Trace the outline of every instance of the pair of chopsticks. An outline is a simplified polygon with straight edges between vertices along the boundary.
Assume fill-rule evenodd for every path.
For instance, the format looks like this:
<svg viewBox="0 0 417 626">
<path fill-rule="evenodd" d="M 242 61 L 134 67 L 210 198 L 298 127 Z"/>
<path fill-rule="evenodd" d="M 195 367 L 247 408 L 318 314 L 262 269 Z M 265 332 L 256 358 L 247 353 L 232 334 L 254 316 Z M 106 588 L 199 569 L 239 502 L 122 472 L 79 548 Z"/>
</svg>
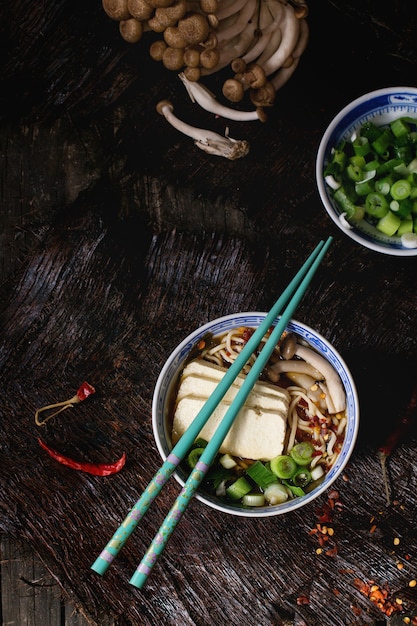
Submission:
<svg viewBox="0 0 417 626">
<path fill-rule="evenodd" d="M 98 574 L 104 574 L 149 508 L 153 501 L 184 458 L 203 427 L 251 356 L 275 321 L 278 320 L 269 337 L 217 429 L 183 487 L 177 499 L 165 519 L 130 581 L 136 588 L 142 588 L 180 519 L 212 464 L 221 445 L 238 414 L 268 361 L 274 349 L 309 285 L 333 238 L 329 237 L 326 242 L 321 241 L 302 266 L 225 374 L 189 427 L 172 450 L 163 464 L 154 476 L 137 502 L 91 567 Z"/>
</svg>

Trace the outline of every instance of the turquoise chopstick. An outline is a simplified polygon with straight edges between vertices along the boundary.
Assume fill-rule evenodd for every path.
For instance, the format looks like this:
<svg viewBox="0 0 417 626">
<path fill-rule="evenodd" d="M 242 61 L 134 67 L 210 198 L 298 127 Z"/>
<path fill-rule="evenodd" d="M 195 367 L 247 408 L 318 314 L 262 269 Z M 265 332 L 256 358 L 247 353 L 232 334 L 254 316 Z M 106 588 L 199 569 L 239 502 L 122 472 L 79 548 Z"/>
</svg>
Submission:
<svg viewBox="0 0 417 626">
<path fill-rule="evenodd" d="M 301 282 L 297 290 L 279 319 L 270 336 L 245 378 L 243 383 L 213 436 L 206 446 L 202 455 L 191 473 L 173 506 L 165 519 L 130 581 L 131 585 L 142 589 L 158 558 L 163 551 L 170 537 L 214 460 L 223 441 L 270 357 L 274 349 L 311 281 L 331 242 L 331 236 L 324 245 L 320 246 L 320 250 Z"/>
<path fill-rule="evenodd" d="M 154 476 L 135 505 L 130 511 L 123 522 L 92 565 L 91 569 L 101 575 L 105 573 L 141 520 L 158 494 L 177 468 L 201 430 L 236 378 L 257 347 L 268 330 L 279 315 L 283 307 L 288 302 L 313 266 L 320 257 L 319 263 L 333 238 L 329 238 L 326 244 L 321 240 L 286 288 L 228 370 L 187 430 L 172 450 L 163 464 Z"/>
</svg>

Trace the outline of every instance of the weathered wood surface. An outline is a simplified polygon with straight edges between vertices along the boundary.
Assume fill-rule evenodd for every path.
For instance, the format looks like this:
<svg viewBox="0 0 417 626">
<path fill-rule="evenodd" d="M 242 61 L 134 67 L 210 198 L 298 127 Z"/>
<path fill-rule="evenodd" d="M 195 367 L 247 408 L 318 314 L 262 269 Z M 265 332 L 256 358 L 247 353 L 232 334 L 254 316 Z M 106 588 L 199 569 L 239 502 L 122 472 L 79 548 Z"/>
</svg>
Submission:
<svg viewBox="0 0 417 626">
<path fill-rule="evenodd" d="M 61 587 L 36 554 L 30 547 L 3 535 L 0 540 L 1 604 L 0 617 L 4 626 L 88 626 L 89 622 L 68 600 Z M 104 620 L 100 626 L 112 626 L 113 620 Z"/>
<path fill-rule="evenodd" d="M 311 40 L 300 67 L 279 97 L 267 124 L 229 124 L 231 136 L 249 139 L 252 148 L 247 158 L 232 162 L 204 154 L 157 116 L 154 105 L 167 96 L 189 121 L 223 132 L 225 125 L 189 103 L 178 80 L 148 60 L 146 45 L 126 46 L 98 4 L 62 1 L 34 6 L 25 0 L 2 7 L 1 34 L 7 54 L 1 60 L 1 247 L 2 291 L 0 364 L 2 436 L 0 446 L 1 530 L 27 541 L 94 625 L 113 615 L 118 626 L 150 624 L 246 625 L 291 623 L 310 626 L 359 626 L 383 618 L 382 612 L 354 587 L 355 578 L 388 586 L 391 598 L 403 597 L 406 616 L 417 609 L 416 595 L 407 583 L 417 577 L 415 431 L 389 461 L 396 503 L 387 508 L 376 448 L 406 403 L 417 367 L 416 261 L 383 256 L 350 243 L 329 221 L 319 201 L 314 181 L 314 158 L 326 124 L 341 106 L 367 90 L 393 84 L 415 84 L 417 18 L 410 3 L 393 2 L 386 10 L 378 2 L 313 3 L 310 12 Z M 222 516 L 193 501 L 142 593 L 130 586 L 129 579 L 178 491 L 175 481 L 168 486 L 104 578 L 94 574 L 89 567 L 161 463 L 152 436 L 150 409 L 154 384 L 168 352 L 197 324 L 234 310 L 267 310 L 317 241 L 331 233 L 336 239 L 296 317 L 316 328 L 337 347 L 356 376 L 362 408 L 361 435 L 344 479 L 337 482 L 343 508 L 334 518 L 335 557 L 316 554 L 317 538 L 309 533 L 317 521 L 317 503 L 282 518 L 259 521 Z M 94 397 L 50 423 L 41 433 L 50 444 L 76 456 L 111 460 L 126 450 L 129 462 L 119 475 L 104 479 L 83 475 L 53 464 L 38 448 L 34 412 L 39 406 L 70 397 L 85 378 L 98 389 Z M 300 595 L 309 598 L 309 604 L 298 604 Z"/>
</svg>

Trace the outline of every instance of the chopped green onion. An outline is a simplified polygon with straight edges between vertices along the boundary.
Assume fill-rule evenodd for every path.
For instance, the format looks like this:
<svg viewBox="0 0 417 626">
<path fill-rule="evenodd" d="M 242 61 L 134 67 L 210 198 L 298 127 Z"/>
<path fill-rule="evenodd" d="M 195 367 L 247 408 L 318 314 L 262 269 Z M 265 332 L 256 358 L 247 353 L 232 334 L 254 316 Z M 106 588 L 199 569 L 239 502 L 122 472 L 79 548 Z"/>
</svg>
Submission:
<svg viewBox="0 0 417 626">
<path fill-rule="evenodd" d="M 389 210 L 386 215 L 381 218 L 376 225 L 376 228 L 386 235 L 391 236 L 395 235 L 401 223 L 401 218 L 396 215 L 396 214 Z"/>
<path fill-rule="evenodd" d="M 402 220 L 400 225 L 397 231 L 397 235 L 400 236 L 407 233 L 412 233 L 413 231 L 413 222 L 412 218 L 408 218 Z"/>
<path fill-rule="evenodd" d="M 297 462 L 291 456 L 287 455 L 280 455 L 270 460 L 270 466 L 271 470 L 278 478 L 283 479 L 289 479 L 293 477 L 297 470 Z"/>
<path fill-rule="evenodd" d="M 325 182 L 340 212 L 340 220 L 343 218 L 347 227 L 363 219 L 388 236 L 399 236 L 410 233 L 409 215 L 417 216 L 417 118 L 404 116 L 380 126 L 368 121 L 352 133 L 350 141 L 342 140 L 332 151 L 328 162 L 325 166 L 325 174 L 329 176 L 329 180 Z M 413 223 L 413 232 L 417 234 L 417 226 Z M 407 221 L 400 229 L 403 220 Z"/>
<path fill-rule="evenodd" d="M 295 475 L 293 476 L 292 481 L 295 486 L 303 488 L 307 486 L 311 481 L 312 480 L 311 473 L 306 467 L 303 467 L 298 469 Z"/>
<path fill-rule="evenodd" d="M 370 149 L 370 145 L 367 137 L 363 136 L 359 136 L 352 142 L 353 148 L 356 155 L 361 156 L 365 156 L 369 153 Z"/>
<path fill-rule="evenodd" d="M 264 506 L 265 502 L 265 498 L 264 494 L 260 493 L 250 493 L 243 496 L 242 501 L 243 505 L 248 506 L 252 506 L 259 507 Z"/>
<path fill-rule="evenodd" d="M 402 118 L 400 118 L 395 120 L 390 123 L 390 127 L 392 132 L 395 137 L 401 137 L 406 136 L 410 133 L 411 129 L 409 123 Z"/>
<path fill-rule="evenodd" d="M 282 503 L 288 500 L 289 494 L 285 486 L 280 483 L 276 482 L 271 485 L 265 490 L 264 495 L 265 499 L 269 504 L 274 505 Z"/>
<path fill-rule="evenodd" d="M 230 469 L 235 468 L 237 464 L 234 458 L 229 454 L 225 454 L 220 457 L 219 461 L 220 465 L 226 469 Z"/>
<path fill-rule="evenodd" d="M 294 445 L 289 453 L 296 463 L 298 465 L 304 466 L 309 464 L 312 458 L 315 449 L 313 445 L 309 441 L 305 441 Z"/>
<path fill-rule="evenodd" d="M 302 487 L 295 485 L 292 484 L 287 481 L 284 481 L 284 483 L 294 496 L 300 497 L 306 494 Z"/>
<path fill-rule="evenodd" d="M 277 476 L 265 466 L 260 460 L 256 461 L 247 468 L 246 473 L 261 489 L 265 490 L 268 486 L 276 481 Z"/>
<path fill-rule="evenodd" d="M 324 476 L 324 470 L 322 466 L 321 465 L 317 465 L 312 469 L 311 470 L 311 477 L 312 481 L 315 481 Z"/>
<path fill-rule="evenodd" d="M 250 484 L 245 478 L 246 477 L 241 476 L 226 489 L 226 492 L 229 497 L 234 500 L 239 500 L 242 498 L 252 490 L 252 486 Z"/>
<path fill-rule="evenodd" d="M 365 209 L 368 214 L 374 217 L 383 217 L 388 211 L 389 206 L 386 198 L 383 194 L 376 192 L 372 192 L 367 195 L 365 201 Z"/>
<path fill-rule="evenodd" d="M 193 448 L 189 453 L 187 459 L 188 465 L 189 465 L 191 469 L 194 469 L 199 459 L 203 453 L 204 452 L 204 448 Z"/>
<path fill-rule="evenodd" d="M 390 191 L 391 195 L 394 200 L 402 200 L 406 198 L 410 195 L 411 189 L 411 185 L 409 181 L 405 179 L 399 179 L 392 185 Z"/>
</svg>

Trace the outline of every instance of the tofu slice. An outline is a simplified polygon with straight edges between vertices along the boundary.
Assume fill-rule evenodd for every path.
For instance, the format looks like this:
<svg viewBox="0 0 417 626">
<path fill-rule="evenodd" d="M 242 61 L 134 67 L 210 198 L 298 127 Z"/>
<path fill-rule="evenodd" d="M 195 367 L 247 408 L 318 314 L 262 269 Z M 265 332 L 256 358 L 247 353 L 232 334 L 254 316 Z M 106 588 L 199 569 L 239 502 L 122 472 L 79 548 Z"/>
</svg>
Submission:
<svg viewBox="0 0 417 626">
<path fill-rule="evenodd" d="M 269 460 L 282 453 L 284 445 L 289 404 L 289 395 L 287 391 L 259 380 L 255 385 L 220 448 L 220 452 L 255 460 Z M 226 371 L 225 369 L 201 360 L 196 360 L 187 365 L 183 373 L 179 388 L 173 423 L 172 438 L 174 443 L 180 438 L 196 416 Z M 198 436 L 210 440 L 232 402 L 244 380 L 244 376 L 239 376 L 208 420 Z"/>
</svg>

